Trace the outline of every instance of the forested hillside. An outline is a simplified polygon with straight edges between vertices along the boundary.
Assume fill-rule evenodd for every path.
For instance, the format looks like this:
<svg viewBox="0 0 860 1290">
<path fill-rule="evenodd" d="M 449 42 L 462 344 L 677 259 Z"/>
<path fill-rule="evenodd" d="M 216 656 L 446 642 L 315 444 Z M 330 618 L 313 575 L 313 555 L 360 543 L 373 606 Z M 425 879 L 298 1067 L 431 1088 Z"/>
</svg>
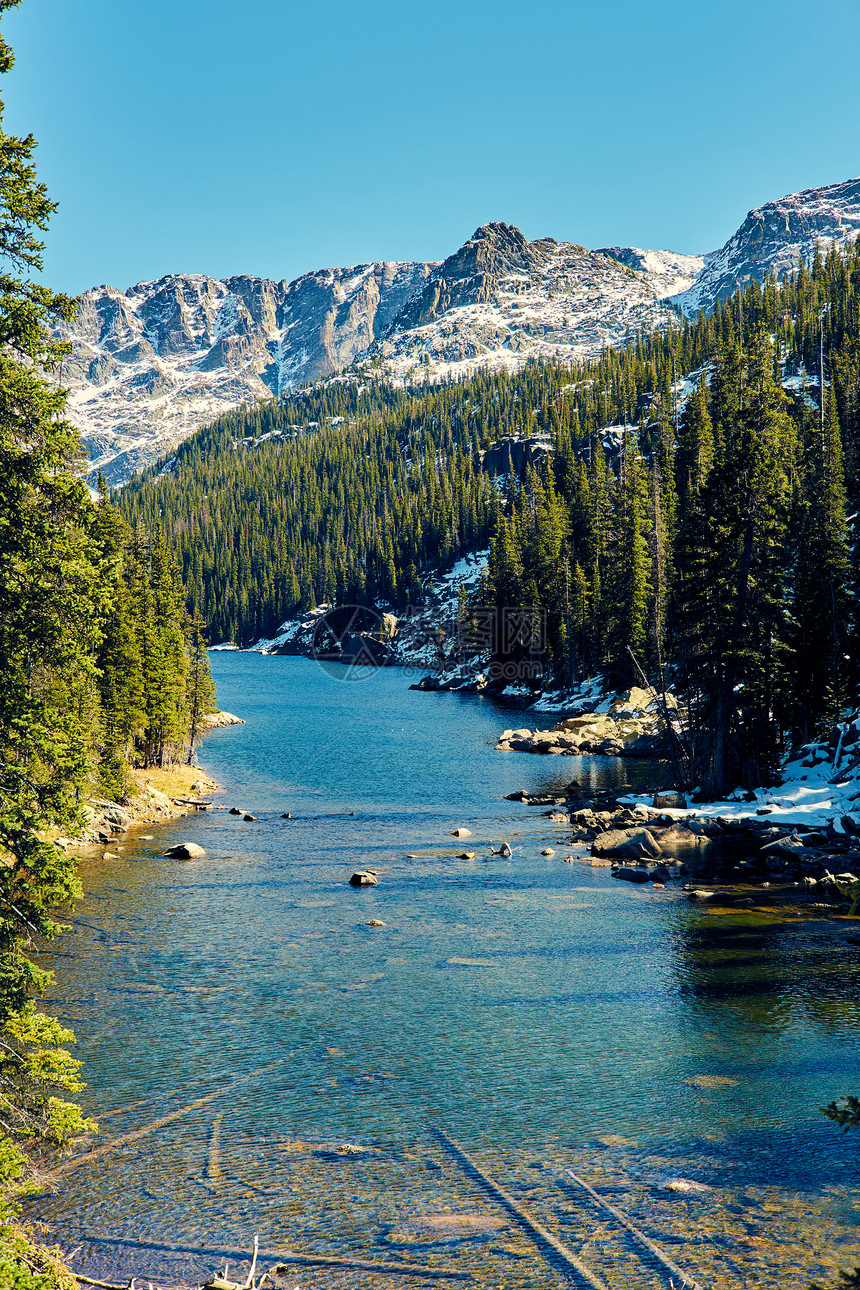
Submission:
<svg viewBox="0 0 860 1290">
<path fill-rule="evenodd" d="M 860 251 L 856 245 L 824 254 L 781 284 L 756 282 L 706 316 L 636 340 L 577 370 L 549 364 L 416 392 L 338 382 L 227 417 L 180 448 L 168 469 L 150 473 L 122 494 L 119 505 L 132 524 L 161 527 L 179 556 L 193 609 L 203 615 L 214 638 L 249 642 L 271 631 L 291 613 L 320 601 L 383 601 L 397 608 L 421 599 L 420 573 L 491 540 L 490 598 L 498 605 L 543 605 L 549 618 L 543 665 L 558 684 L 600 669 L 615 686 L 633 679 L 631 652 L 650 675 L 666 660 L 677 666 L 679 681 L 699 694 L 698 719 L 714 740 L 714 785 L 734 776 L 749 780 L 772 774 L 786 734 L 799 736 L 828 722 L 855 684 L 854 569 L 848 517 L 860 503 Z M 481 469 L 480 450 L 504 435 L 548 435 L 556 446 L 549 468 L 499 486 Z M 818 375 L 823 354 L 825 378 L 824 412 L 819 408 Z"/>
</svg>

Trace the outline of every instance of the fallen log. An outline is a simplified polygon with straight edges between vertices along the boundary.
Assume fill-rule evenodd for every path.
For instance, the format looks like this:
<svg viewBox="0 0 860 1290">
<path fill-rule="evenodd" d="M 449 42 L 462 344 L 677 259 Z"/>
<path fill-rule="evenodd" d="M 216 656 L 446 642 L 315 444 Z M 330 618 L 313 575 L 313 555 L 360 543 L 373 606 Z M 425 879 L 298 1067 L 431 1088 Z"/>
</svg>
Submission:
<svg viewBox="0 0 860 1290">
<path fill-rule="evenodd" d="M 475 1278 L 470 1272 L 448 1268 L 434 1268 L 419 1264 L 398 1263 L 328 1255 L 301 1254 L 291 1250 L 287 1252 L 259 1251 L 259 1257 L 276 1265 L 330 1266 L 434 1278 L 471 1281 Z M 159 1243 L 119 1238 L 98 1237 L 87 1234 L 84 1239 L 88 1242 L 163 1252 L 196 1254 L 234 1260 L 249 1260 L 251 1256 L 247 1251 L 176 1244 Z"/>
<path fill-rule="evenodd" d="M 557 1261 L 563 1264 L 567 1269 L 572 1270 L 594 1290 L 608 1290 L 604 1282 L 576 1255 L 541 1224 L 503 1189 L 451 1138 L 434 1124 L 433 1129 L 442 1144 L 458 1161 L 466 1172 L 477 1178 L 482 1184 L 521 1224 L 540 1248 L 547 1247 Z"/>
<path fill-rule="evenodd" d="M 62 1161 L 51 1170 L 39 1176 L 39 1184 L 47 1183 L 74 1171 L 83 1165 L 99 1159 L 113 1151 L 138 1140 L 188 1114 L 205 1106 L 240 1086 L 272 1071 L 293 1057 L 295 1053 L 291 1052 L 284 1056 L 237 1079 L 211 1093 L 197 1099 L 181 1108 L 146 1125 L 120 1136 L 81 1155 Z"/>
<path fill-rule="evenodd" d="M 566 1169 L 566 1173 L 583 1189 L 598 1206 L 609 1213 L 652 1255 L 672 1274 L 681 1278 L 681 1285 L 688 1290 L 704 1290 L 701 1285 L 687 1276 L 659 1247 L 638 1228 L 619 1210 L 604 1199 L 570 1169 Z"/>
</svg>

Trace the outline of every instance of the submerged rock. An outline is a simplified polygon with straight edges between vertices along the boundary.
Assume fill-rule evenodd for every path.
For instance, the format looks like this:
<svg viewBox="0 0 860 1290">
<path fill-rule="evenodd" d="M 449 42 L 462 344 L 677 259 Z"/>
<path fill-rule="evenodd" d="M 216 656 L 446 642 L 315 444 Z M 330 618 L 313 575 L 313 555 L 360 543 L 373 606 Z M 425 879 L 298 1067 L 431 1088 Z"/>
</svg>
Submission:
<svg viewBox="0 0 860 1290">
<path fill-rule="evenodd" d="M 709 1192 L 713 1189 L 705 1184 L 692 1180 L 681 1178 L 671 1178 L 666 1180 L 661 1184 L 663 1188 L 680 1194 L 704 1194 Z"/>
<path fill-rule="evenodd" d="M 494 1236 L 508 1225 L 508 1220 L 500 1215 L 473 1213 L 451 1214 L 446 1213 L 418 1217 L 407 1221 L 389 1231 L 385 1238 L 388 1243 L 400 1245 L 450 1243 L 483 1238 Z"/>
<path fill-rule="evenodd" d="M 652 876 L 649 870 L 644 868 L 619 867 L 613 870 L 612 877 L 635 883 L 644 883 L 650 881 Z"/>
</svg>

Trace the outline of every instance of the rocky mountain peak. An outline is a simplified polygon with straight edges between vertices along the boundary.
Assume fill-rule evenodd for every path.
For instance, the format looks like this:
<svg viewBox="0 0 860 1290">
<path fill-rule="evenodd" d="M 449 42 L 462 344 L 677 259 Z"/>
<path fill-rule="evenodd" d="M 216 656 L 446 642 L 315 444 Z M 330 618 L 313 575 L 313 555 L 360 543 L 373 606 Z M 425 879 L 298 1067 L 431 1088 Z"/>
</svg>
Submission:
<svg viewBox="0 0 860 1290">
<path fill-rule="evenodd" d="M 676 302 L 689 316 L 726 299 L 740 286 L 751 281 L 762 281 L 769 272 L 780 278 L 796 269 L 801 259 L 810 264 L 818 244 L 834 242 L 840 246 L 860 235 L 860 177 L 833 184 L 804 190 L 765 204 L 750 211 L 738 229 L 721 249 L 704 256 L 704 270 L 692 287 L 674 298 Z"/>
<path fill-rule="evenodd" d="M 553 252 L 560 244 L 549 238 L 529 242 L 518 227 L 505 223 L 495 222 L 480 226 L 468 241 L 442 263 L 429 278 L 422 293 L 409 302 L 389 326 L 388 335 L 431 323 L 452 309 L 493 301 L 501 289 L 519 281 L 524 289 L 539 278 Z"/>
<path fill-rule="evenodd" d="M 460 378 L 486 366 L 514 370 L 533 360 L 575 361 L 596 356 L 644 327 L 660 326 L 678 306 L 689 314 L 712 307 L 746 281 L 795 269 L 801 255 L 809 262 L 818 242 L 842 244 L 860 233 L 860 177 L 790 195 L 753 209 L 723 248 L 704 257 L 630 247 L 605 247 L 598 251 L 546 237 L 529 241 L 517 226 L 499 221 L 483 224 L 445 262 L 381 262 L 315 270 L 289 282 L 241 274 L 222 280 L 199 274 L 172 274 L 122 290 L 104 284 L 81 296 L 75 321 L 61 333 L 73 343 L 62 377 L 71 391 L 67 412 L 81 432 L 95 472 L 101 468 L 111 483 L 120 483 L 213 419 L 243 404 L 277 396 L 348 367 L 357 380 L 365 371 L 403 382 Z"/>
</svg>

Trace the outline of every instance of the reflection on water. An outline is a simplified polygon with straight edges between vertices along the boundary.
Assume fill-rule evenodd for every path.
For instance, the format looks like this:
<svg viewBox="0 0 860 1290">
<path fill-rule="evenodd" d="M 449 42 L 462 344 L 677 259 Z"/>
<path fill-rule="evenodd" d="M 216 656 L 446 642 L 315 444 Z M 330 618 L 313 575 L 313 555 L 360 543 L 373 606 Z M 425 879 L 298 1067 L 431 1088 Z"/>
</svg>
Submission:
<svg viewBox="0 0 860 1290">
<path fill-rule="evenodd" d="M 538 1287 L 562 1281 L 519 1229 L 488 1221 L 500 1211 L 439 1147 L 429 1122 L 442 1124 L 574 1250 L 589 1242 L 590 1258 L 610 1287 L 664 1284 L 563 1180 L 573 1167 L 667 1246 L 705 1285 L 799 1286 L 859 1257 L 855 1144 L 817 1114 L 817 1107 L 857 1085 L 856 947 L 844 942 L 838 925 L 702 910 L 676 894 L 635 889 L 581 863 L 564 864 L 564 830 L 536 811 L 501 800 L 507 791 L 642 780 L 656 771 L 637 762 L 496 754 L 491 746 L 511 717 L 480 698 L 410 692 L 389 672 L 352 686 L 302 660 L 213 655 L 221 704 L 249 722 L 208 736 L 203 762 L 227 789 L 221 800 L 253 810 L 255 823 L 219 812 L 165 827 L 155 843 L 129 843 L 120 860 L 84 865 L 85 899 L 56 959 L 55 1009 L 76 1028 L 89 1082 L 85 1109 L 101 1118 L 104 1140 L 191 1108 L 145 1137 L 66 1174 L 27 1208 L 58 1227 L 66 1248 L 80 1244 L 88 1273 L 199 1275 L 217 1261 L 102 1244 L 100 1238 L 245 1249 L 256 1231 L 265 1247 L 471 1267 L 484 1285 Z M 297 1268 L 302 1286 L 378 1286 L 379 1274 Z M 160 854 L 180 837 L 205 846 L 206 860 L 177 863 Z M 479 1215 L 466 1235 L 417 1221 L 448 1213 Z M 377 868 L 380 886 L 356 892 L 346 882 L 354 867 Z M 456 826 L 468 827 L 475 861 L 457 859 Z M 491 857 L 489 845 L 509 839 L 511 861 Z M 672 1178 L 692 1180 L 708 1190 L 666 1188 Z M 549 839 L 557 856 L 539 855 Z"/>
</svg>

